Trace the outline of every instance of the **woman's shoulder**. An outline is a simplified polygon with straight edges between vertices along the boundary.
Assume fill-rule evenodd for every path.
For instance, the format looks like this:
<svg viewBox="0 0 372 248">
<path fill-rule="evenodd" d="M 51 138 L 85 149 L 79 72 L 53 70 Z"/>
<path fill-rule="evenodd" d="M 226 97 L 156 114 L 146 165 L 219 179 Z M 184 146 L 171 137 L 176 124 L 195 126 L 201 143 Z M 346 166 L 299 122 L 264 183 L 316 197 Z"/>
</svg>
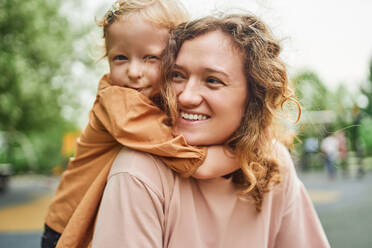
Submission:
<svg viewBox="0 0 372 248">
<path fill-rule="evenodd" d="M 284 144 L 278 141 L 273 141 L 273 146 L 272 146 L 274 154 L 274 158 L 278 161 L 279 165 L 279 169 L 282 176 L 295 176 L 296 174 L 296 170 L 290 153 L 287 148 Z"/>
<path fill-rule="evenodd" d="M 165 165 L 157 158 L 148 153 L 138 151 L 123 147 L 115 159 L 113 163 L 108 177 L 108 181 L 113 177 L 122 173 L 126 173 L 140 181 L 159 193 L 163 193 L 166 188 L 170 189 L 173 186 L 176 175 L 170 168 Z"/>
<path fill-rule="evenodd" d="M 300 183 L 300 181 L 297 175 L 295 166 L 294 164 L 290 153 L 285 145 L 278 141 L 274 141 L 273 144 L 274 157 L 278 163 L 280 176 L 281 176 L 281 183 L 279 186 L 287 195 L 291 195 L 294 194 L 298 187 Z"/>
</svg>

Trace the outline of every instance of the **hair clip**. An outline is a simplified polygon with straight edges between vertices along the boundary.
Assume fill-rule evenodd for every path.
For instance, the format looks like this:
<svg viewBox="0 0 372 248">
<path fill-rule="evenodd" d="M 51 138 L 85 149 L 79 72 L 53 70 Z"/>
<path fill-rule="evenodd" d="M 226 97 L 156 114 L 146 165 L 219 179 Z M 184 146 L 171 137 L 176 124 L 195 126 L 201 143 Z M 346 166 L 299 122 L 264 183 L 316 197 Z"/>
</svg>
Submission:
<svg viewBox="0 0 372 248">
<path fill-rule="evenodd" d="M 115 14 L 117 14 L 117 13 L 120 9 L 120 4 L 119 0 L 116 0 L 113 4 L 111 8 L 108 10 L 107 15 L 107 22 L 110 23 L 114 20 Z"/>
<path fill-rule="evenodd" d="M 118 0 L 116 0 L 112 6 L 111 11 L 114 13 L 120 10 L 120 1 Z"/>
</svg>

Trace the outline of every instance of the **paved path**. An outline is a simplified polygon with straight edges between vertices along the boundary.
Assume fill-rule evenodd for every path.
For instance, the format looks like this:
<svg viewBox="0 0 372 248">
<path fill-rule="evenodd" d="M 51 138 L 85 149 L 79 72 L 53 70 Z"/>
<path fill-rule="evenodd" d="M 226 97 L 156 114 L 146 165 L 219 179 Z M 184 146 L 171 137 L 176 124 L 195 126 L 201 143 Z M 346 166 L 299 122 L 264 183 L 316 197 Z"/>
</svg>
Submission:
<svg viewBox="0 0 372 248">
<path fill-rule="evenodd" d="M 326 233 L 330 241 L 332 247 L 339 248 L 372 248 L 372 173 L 366 174 L 364 178 L 360 180 L 353 178 L 344 178 L 340 177 L 333 181 L 329 181 L 324 174 L 314 173 L 309 173 L 305 174 L 299 174 L 302 180 L 309 190 Z"/>
<path fill-rule="evenodd" d="M 299 175 L 308 189 L 332 246 L 338 248 L 365 248 L 372 247 L 372 174 L 367 174 L 366 177 L 359 181 L 355 179 L 338 179 L 334 181 L 328 181 L 324 174 L 318 172 L 316 173 L 308 173 Z M 10 189 L 6 194 L 0 195 L 0 248 L 24 248 L 40 247 L 40 237 L 47 208 L 59 179 L 39 176 L 24 176 L 12 178 Z"/>
<path fill-rule="evenodd" d="M 0 195 L 0 248 L 35 248 L 40 247 L 40 239 L 44 220 L 48 205 L 51 200 L 54 191 L 59 180 L 55 178 L 50 178 L 42 176 L 31 175 L 29 176 L 19 176 L 11 178 L 9 190 L 5 193 Z"/>
</svg>

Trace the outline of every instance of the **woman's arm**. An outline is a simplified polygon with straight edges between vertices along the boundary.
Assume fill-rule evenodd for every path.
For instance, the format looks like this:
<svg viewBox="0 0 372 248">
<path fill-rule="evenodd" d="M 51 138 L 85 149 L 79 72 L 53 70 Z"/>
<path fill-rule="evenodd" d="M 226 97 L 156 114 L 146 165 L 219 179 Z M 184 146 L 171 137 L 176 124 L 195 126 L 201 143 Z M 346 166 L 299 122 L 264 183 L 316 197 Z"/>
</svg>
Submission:
<svg viewBox="0 0 372 248">
<path fill-rule="evenodd" d="M 163 226 L 164 220 L 163 201 L 162 197 L 142 181 L 126 172 L 122 172 L 112 175 L 108 180 L 99 210 L 94 233 L 92 247 L 104 247 L 108 248 L 127 247 L 148 247 L 158 248 L 162 247 Z"/>
<path fill-rule="evenodd" d="M 208 179 L 212 178 L 219 177 L 229 174 L 240 168 L 240 164 L 238 160 L 232 152 L 230 152 L 228 148 L 224 146 L 208 146 L 208 152 L 206 158 L 202 164 L 195 172 L 192 176 L 198 179 Z"/>
<path fill-rule="evenodd" d="M 306 190 L 296 173 L 294 165 L 290 155 L 287 149 L 282 145 L 276 142 L 275 146 L 278 160 L 282 161 L 282 166 L 284 166 L 286 172 L 283 178 L 284 189 L 283 200 L 284 204 L 281 219 L 280 229 L 277 235 L 274 247 L 293 247 L 310 248 L 314 247 L 325 248 L 329 248 L 330 246 L 321 224 Z"/>
<path fill-rule="evenodd" d="M 295 196 L 294 201 L 285 211 L 281 224 L 280 230 L 276 238 L 275 247 L 292 247 L 311 248 L 315 247 L 320 248 L 329 248 L 330 246 L 326 236 L 310 199 L 304 187 L 300 181 L 298 181 L 298 191 Z"/>
</svg>

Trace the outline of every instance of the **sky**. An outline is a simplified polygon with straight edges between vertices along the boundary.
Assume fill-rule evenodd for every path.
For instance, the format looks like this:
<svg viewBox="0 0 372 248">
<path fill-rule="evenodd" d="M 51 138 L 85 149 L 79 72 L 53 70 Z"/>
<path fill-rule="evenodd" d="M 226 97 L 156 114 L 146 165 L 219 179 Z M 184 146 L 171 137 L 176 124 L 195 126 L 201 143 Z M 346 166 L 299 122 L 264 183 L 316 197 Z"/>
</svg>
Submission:
<svg viewBox="0 0 372 248">
<path fill-rule="evenodd" d="M 341 82 L 352 91 L 356 91 L 361 83 L 365 82 L 368 75 L 368 67 L 372 57 L 372 34 L 371 30 L 372 18 L 372 1 L 368 0 L 314 0 L 310 1 L 306 0 L 210 0 L 181 0 L 193 18 L 199 17 L 210 14 L 216 11 L 225 11 L 234 12 L 237 8 L 248 11 L 256 15 L 269 25 L 274 34 L 281 42 L 283 50 L 282 57 L 287 65 L 290 76 L 306 68 L 316 72 L 329 89 L 334 90 Z M 83 1 L 86 12 L 79 16 L 89 21 L 94 21 L 94 16 L 101 17 L 113 2 L 112 0 L 94 1 Z"/>
</svg>

